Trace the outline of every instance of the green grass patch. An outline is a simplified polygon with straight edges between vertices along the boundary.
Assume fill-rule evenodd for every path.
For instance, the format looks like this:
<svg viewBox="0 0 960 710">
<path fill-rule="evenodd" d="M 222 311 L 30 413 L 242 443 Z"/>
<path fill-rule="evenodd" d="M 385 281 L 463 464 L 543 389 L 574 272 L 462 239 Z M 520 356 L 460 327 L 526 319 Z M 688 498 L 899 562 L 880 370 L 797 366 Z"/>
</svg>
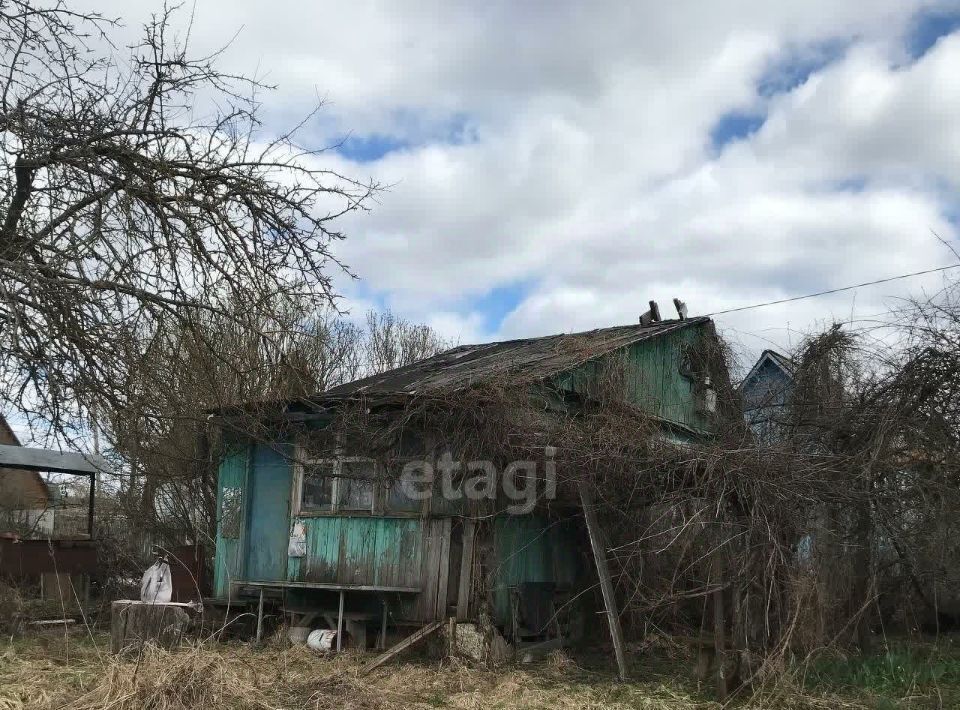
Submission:
<svg viewBox="0 0 960 710">
<path fill-rule="evenodd" d="M 921 707 L 922 703 L 900 704 L 906 699 L 917 699 L 927 696 L 960 698 L 960 654 L 948 643 L 945 647 L 909 645 L 890 646 L 884 652 L 865 656 L 845 656 L 826 654 L 811 660 L 801 671 L 804 688 L 811 690 L 827 690 L 835 692 L 860 692 L 873 697 L 878 708 Z"/>
</svg>

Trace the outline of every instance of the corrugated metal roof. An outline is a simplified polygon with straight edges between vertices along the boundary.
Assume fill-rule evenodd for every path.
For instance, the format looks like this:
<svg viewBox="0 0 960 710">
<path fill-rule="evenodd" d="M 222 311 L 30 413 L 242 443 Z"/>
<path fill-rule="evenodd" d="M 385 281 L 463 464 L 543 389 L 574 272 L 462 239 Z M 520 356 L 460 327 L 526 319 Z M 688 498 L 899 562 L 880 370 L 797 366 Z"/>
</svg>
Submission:
<svg viewBox="0 0 960 710">
<path fill-rule="evenodd" d="M 572 334 L 563 334 L 475 345 L 460 346 L 412 364 L 332 388 L 316 399 L 322 400 L 371 395 L 410 394 L 439 389 L 459 389 L 506 374 L 522 373 L 538 380 L 573 368 L 581 363 L 631 344 L 696 324 L 708 322 L 709 318 L 699 317 L 682 320 L 667 320 L 644 326 L 639 324 L 613 327 Z"/>
</svg>

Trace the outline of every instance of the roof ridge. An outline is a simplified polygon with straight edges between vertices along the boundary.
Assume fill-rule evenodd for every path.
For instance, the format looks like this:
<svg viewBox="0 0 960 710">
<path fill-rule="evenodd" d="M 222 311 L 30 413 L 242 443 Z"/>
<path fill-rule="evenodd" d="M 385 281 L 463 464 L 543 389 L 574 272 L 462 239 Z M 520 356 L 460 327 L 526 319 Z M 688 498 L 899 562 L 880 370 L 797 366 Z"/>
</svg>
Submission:
<svg viewBox="0 0 960 710">
<path fill-rule="evenodd" d="M 668 325 L 688 324 L 710 320 L 708 316 L 697 316 L 681 319 L 666 319 L 654 322 L 646 326 L 639 323 L 632 323 L 595 328 L 581 331 L 555 333 L 539 336 L 533 336 L 496 341 L 490 341 L 482 343 L 463 344 L 437 354 L 438 355 L 467 348 L 476 348 L 497 345 L 503 345 L 538 340 L 546 340 L 552 338 L 572 337 L 595 334 L 604 331 L 633 328 L 649 330 L 653 331 Z"/>
<path fill-rule="evenodd" d="M 498 372 L 527 368 L 535 370 L 538 377 L 548 377 L 574 367 L 579 363 L 635 343 L 686 327 L 711 322 L 708 316 L 667 320 L 644 326 L 639 323 L 601 328 L 585 331 L 458 346 L 415 362 L 335 386 L 310 398 L 322 400 L 374 392 L 387 393 L 413 393 L 425 387 L 456 386 L 458 382 L 474 382 Z M 554 347 L 566 340 L 579 338 L 586 340 L 582 348 Z"/>
</svg>

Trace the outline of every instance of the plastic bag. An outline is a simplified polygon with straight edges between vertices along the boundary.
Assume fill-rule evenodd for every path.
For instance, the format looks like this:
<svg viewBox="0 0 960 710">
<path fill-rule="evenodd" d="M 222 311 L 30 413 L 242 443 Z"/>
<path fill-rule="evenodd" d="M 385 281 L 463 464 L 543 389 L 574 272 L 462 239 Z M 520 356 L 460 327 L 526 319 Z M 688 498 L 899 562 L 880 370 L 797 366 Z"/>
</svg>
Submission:
<svg viewBox="0 0 960 710">
<path fill-rule="evenodd" d="M 141 601 L 156 603 L 168 603 L 172 597 L 172 586 L 170 565 L 159 559 L 144 573 L 141 584 Z"/>
<path fill-rule="evenodd" d="M 288 550 L 288 557 L 295 558 L 303 558 L 306 554 L 306 538 L 305 527 L 302 522 L 298 522 L 293 525 L 289 539 Z"/>
</svg>

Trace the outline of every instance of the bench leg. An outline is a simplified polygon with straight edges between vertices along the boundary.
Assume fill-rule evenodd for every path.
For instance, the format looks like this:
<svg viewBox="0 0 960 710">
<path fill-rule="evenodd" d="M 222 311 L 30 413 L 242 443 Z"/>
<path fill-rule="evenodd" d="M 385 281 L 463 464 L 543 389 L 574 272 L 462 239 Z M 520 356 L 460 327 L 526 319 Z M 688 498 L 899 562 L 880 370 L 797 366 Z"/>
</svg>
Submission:
<svg viewBox="0 0 960 710">
<path fill-rule="evenodd" d="M 388 622 L 388 607 L 386 599 L 382 599 L 382 617 L 380 634 L 377 647 L 381 651 L 386 649 L 387 624 Z"/>
<path fill-rule="evenodd" d="M 337 627 L 337 635 L 336 639 L 337 649 L 338 653 L 342 648 L 342 641 L 343 623 L 344 607 L 345 595 L 343 591 L 340 591 L 339 596 L 339 609 Z"/>
</svg>

